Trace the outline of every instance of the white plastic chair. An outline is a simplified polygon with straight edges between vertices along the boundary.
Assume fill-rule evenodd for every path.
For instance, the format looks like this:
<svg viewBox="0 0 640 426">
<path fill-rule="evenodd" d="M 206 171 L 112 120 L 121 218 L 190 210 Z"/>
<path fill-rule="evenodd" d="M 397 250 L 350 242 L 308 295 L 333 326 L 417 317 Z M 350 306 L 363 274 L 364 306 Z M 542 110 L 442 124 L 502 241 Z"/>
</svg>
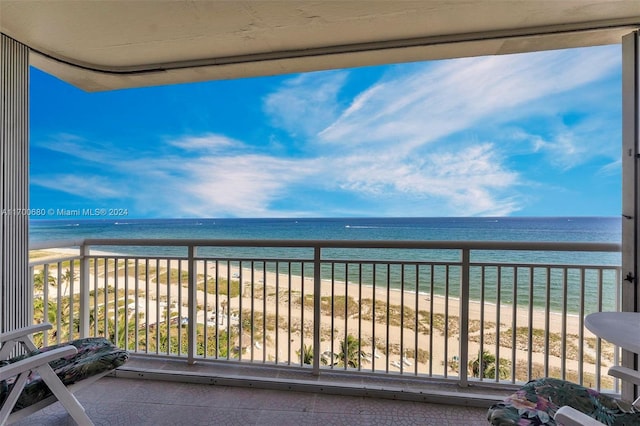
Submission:
<svg viewBox="0 0 640 426">
<path fill-rule="evenodd" d="M 82 339 L 46 349 L 38 350 L 32 339 L 33 334 L 50 329 L 52 324 L 43 323 L 0 334 L 0 370 L 0 380 L 6 397 L 0 409 L 0 425 L 15 422 L 55 402 L 59 401 L 78 425 L 94 425 L 82 406 L 75 397 L 73 393 L 97 380 L 112 371 L 115 367 L 124 363 L 128 357 L 126 351 L 120 350 L 104 339 L 98 338 Z M 85 360 L 75 356 L 79 349 L 71 343 L 88 343 L 83 349 L 90 345 L 104 349 L 105 354 L 96 352 L 94 356 L 87 350 L 87 363 L 101 357 L 106 362 L 99 362 L 100 366 L 84 376 L 76 382 L 66 386 L 49 363 L 71 368 L 82 367 Z M 27 384 L 33 384 L 41 379 L 51 391 L 52 395 L 14 411 L 15 406 Z M 28 355 L 7 359 L 19 345 L 26 350 Z M 6 384 L 13 380 L 12 384 Z"/>
</svg>

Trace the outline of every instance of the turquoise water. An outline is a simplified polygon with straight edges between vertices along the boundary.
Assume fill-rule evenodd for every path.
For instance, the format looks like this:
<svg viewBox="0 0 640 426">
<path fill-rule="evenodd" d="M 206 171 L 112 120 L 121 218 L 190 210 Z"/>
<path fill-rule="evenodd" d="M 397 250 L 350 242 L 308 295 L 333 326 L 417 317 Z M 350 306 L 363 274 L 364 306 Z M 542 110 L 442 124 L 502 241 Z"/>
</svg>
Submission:
<svg viewBox="0 0 640 426">
<path fill-rule="evenodd" d="M 30 226 L 30 241 L 38 241 L 89 238 L 118 238 L 239 239 L 378 240 L 576 242 L 621 243 L 621 219 L 608 217 L 558 218 L 381 218 L 257 219 L 204 219 L 128 220 L 113 221 L 99 220 L 79 220 L 31 221 Z M 347 274 L 344 264 L 338 264 L 333 272 L 337 280 L 361 281 L 366 284 L 386 285 L 387 279 L 394 287 L 414 290 L 417 284 L 420 292 L 444 294 L 447 289 L 447 281 L 444 268 L 425 265 L 392 265 L 389 271 L 377 266 L 374 274 L 372 262 L 361 269 L 352 267 Z M 495 252 L 472 252 L 472 262 L 546 264 L 620 265 L 620 253 L 581 253 L 506 251 Z M 545 269 L 505 268 L 500 273 L 502 285 L 499 300 L 503 303 L 513 303 L 513 278 L 518 275 L 517 304 L 529 304 L 528 282 L 532 282 L 534 289 L 533 300 L 535 306 L 543 307 L 547 300 L 546 293 L 547 279 Z M 334 259 L 400 260 L 412 262 L 436 262 L 458 261 L 461 255 L 455 250 L 353 250 L 332 249 L 325 252 L 325 256 Z M 552 271 L 550 279 L 551 306 L 553 310 L 560 310 L 565 302 L 569 311 L 578 312 L 583 278 L 574 270 L 568 272 L 568 298 L 563 297 L 562 272 Z M 165 248 L 131 247 L 108 247 L 109 251 L 135 254 L 155 254 L 186 255 L 185 249 Z M 588 274 L 584 279 L 586 311 L 596 311 L 599 291 L 595 284 L 598 278 L 596 274 Z M 603 304 L 610 309 L 615 308 L 616 278 L 611 272 L 603 275 L 604 289 Z M 485 272 L 485 298 L 490 301 L 499 298 L 496 286 L 497 268 L 487 268 Z M 215 248 L 216 256 L 261 258 L 257 251 L 249 249 Z M 274 249 L 269 251 L 272 257 L 310 258 L 313 252 L 308 249 Z M 471 280 L 471 298 L 478 300 L 481 296 L 480 267 L 473 269 Z M 459 294 L 459 268 L 455 267 L 449 270 L 448 291 L 454 297 Z M 324 267 L 323 278 L 331 277 L 331 271 Z M 292 273 L 301 274 L 300 268 L 294 263 Z M 267 263 L 266 269 L 274 269 Z M 201 254 L 210 254 L 203 250 Z"/>
</svg>

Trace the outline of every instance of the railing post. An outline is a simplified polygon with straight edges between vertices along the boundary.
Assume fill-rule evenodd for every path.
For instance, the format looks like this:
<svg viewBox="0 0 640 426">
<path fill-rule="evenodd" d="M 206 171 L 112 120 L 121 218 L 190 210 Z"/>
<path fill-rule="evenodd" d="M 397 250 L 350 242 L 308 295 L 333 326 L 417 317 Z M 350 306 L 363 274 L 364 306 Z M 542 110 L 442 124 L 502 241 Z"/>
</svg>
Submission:
<svg viewBox="0 0 640 426">
<path fill-rule="evenodd" d="M 321 312 L 320 308 L 321 298 L 321 248 L 315 245 L 314 250 L 314 317 L 313 350 L 313 374 L 317 376 L 320 374 L 320 356 L 321 344 L 320 340 L 321 328 Z"/>
<path fill-rule="evenodd" d="M 195 259 L 196 249 L 193 245 L 188 245 L 188 266 L 189 270 L 188 277 L 188 350 L 187 356 L 188 364 L 194 364 L 197 345 L 197 269 L 196 271 L 197 264 Z"/>
<path fill-rule="evenodd" d="M 459 385 L 462 387 L 468 387 L 468 359 L 469 343 L 468 339 L 469 335 L 469 304 L 470 258 L 470 249 L 466 248 L 462 250 L 461 275 L 459 307 L 460 315 L 459 313 L 460 322 L 459 326 L 460 330 L 459 339 Z"/>
<path fill-rule="evenodd" d="M 29 266 L 29 281 L 33 299 L 35 302 L 35 271 L 33 266 Z M 28 316 L 33 322 L 34 314 L 34 303 L 30 303 L 29 308 Z M 46 275 L 43 275 L 43 292 L 48 283 L 46 277 Z M 46 338 L 47 332 L 43 332 L 44 338 Z M 45 306 L 46 300 L 43 304 L 43 308 Z M 46 315 L 44 318 L 46 319 Z"/>
<path fill-rule="evenodd" d="M 89 308 L 90 290 L 89 286 L 90 276 L 90 261 L 89 256 L 90 252 L 89 247 L 84 242 L 79 246 L 80 254 L 80 290 L 79 329 L 80 337 L 83 338 L 88 337 L 89 333 L 90 307 Z"/>
</svg>

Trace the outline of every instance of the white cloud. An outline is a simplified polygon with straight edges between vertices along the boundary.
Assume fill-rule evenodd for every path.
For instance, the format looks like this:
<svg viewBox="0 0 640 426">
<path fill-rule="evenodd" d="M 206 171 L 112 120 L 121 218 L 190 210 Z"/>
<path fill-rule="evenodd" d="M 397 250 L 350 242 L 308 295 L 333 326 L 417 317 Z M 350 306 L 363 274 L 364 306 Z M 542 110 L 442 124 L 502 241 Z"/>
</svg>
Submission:
<svg viewBox="0 0 640 426">
<path fill-rule="evenodd" d="M 601 158 L 611 161 L 617 161 L 620 156 L 620 150 L 621 130 L 619 122 L 611 122 L 599 117 L 589 117 L 588 120 L 570 125 L 556 124 L 544 134 L 536 133 L 523 129 L 519 129 L 513 133 L 514 140 L 523 141 L 529 144 L 531 152 L 544 154 L 548 166 L 562 171 L 566 171 L 588 162 L 595 158 Z"/>
<path fill-rule="evenodd" d="M 414 67 L 411 73 L 403 75 L 392 74 L 359 95 L 338 119 L 319 133 L 320 139 L 326 143 L 337 143 L 350 146 L 359 145 L 373 145 L 394 143 L 398 149 L 411 149 L 465 129 L 485 118 L 495 119 L 499 115 L 508 115 L 511 108 L 524 105 L 528 102 L 577 87 L 600 78 L 620 65 L 618 52 L 608 46 L 603 48 L 582 49 L 463 59 L 426 64 L 422 67 Z"/>
<path fill-rule="evenodd" d="M 225 216 L 258 217 L 272 216 L 271 205 L 273 201 L 286 196 L 289 185 L 301 181 L 310 169 L 306 162 L 289 160 L 257 155 L 246 155 L 242 156 L 212 157 L 202 157 L 189 164 L 187 168 L 181 169 L 185 176 L 178 180 L 173 179 L 166 184 L 180 190 L 189 201 L 180 206 L 172 202 L 173 208 L 198 216 Z"/>
<path fill-rule="evenodd" d="M 481 144 L 458 151 L 452 151 L 430 154 L 418 159 L 408 160 L 390 153 L 378 158 L 349 157 L 337 162 L 334 167 L 336 182 L 341 188 L 355 192 L 365 196 L 379 199 L 382 205 L 387 202 L 411 203 L 413 207 L 413 215 L 425 215 L 433 210 L 433 206 L 437 205 L 441 214 L 469 216 L 480 215 L 507 215 L 517 210 L 519 205 L 512 196 L 505 196 L 503 192 L 519 184 L 519 175 L 506 169 L 501 164 L 499 156 L 492 144 Z"/>
<path fill-rule="evenodd" d="M 145 156 L 131 157 L 123 155 L 110 163 L 109 177 L 87 179 L 82 176 L 43 176 L 33 181 L 34 184 L 48 187 L 91 198 L 111 197 L 135 204 L 135 210 L 151 216 L 166 217 L 265 217 L 274 215 L 271 206 L 274 200 L 286 197 L 289 185 L 302 181 L 313 169 L 313 162 L 278 158 L 262 155 L 237 153 L 232 150 L 211 152 L 203 148 L 202 154 L 192 158 L 185 158 L 180 155 L 166 156 Z M 210 141 L 223 141 L 222 145 L 238 146 L 221 136 L 208 135 L 201 137 L 186 138 L 168 142 L 169 145 L 181 147 L 188 151 L 201 146 L 211 147 Z"/>
<path fill-rule="evenodd" d="M 598 170 L 598 174 L 601 176 L 609 176 L 618 175 L 621 173 L 622 167 L 622 161 L 623 160 L 619 159 L 617 160 L 609 163 L 603 166 Z"/>
<path fill-rule="evenodd" d="M 288 80 L 280 88 L 269 95 L 264 100 L 264 109 L 275 126 L 285 130 L 295 136 L 304 137 L 314 135 L 336 119 L 339 115 L 338 94 L 345 82 L 348 75 L 348 71 L 329 71 L 304 74 Z"/>
<path fill-rule="evenodd" d="M 243 144 L 239 141 L 227 137 L 222 135 L 212 134 L 201 136 L 187 136 L 183 138 L 175 140 L 170 140 L 169 144 L 188 151 L 223 152 L 227 152 L 232 149 L 242 148 Z"/>
<path fill-rule="evenodd" d="M 81 196 L 93 200 L 117 199 L 123 197 L 120 188 L 114 187 L 112 180 L 106 177 L 81 175 L 61 174 L 51 176 L 37 176 L 31 179 L 30 183 L 35 185 L 78 196 Z"/>
</svg>

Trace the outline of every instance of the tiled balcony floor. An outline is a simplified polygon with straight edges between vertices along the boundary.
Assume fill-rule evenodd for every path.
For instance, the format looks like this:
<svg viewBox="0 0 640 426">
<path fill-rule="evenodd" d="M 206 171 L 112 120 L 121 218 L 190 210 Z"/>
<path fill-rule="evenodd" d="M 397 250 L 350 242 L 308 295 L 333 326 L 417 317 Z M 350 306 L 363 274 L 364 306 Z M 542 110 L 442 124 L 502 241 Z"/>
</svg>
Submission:
<svg viewBox="0 0 640 426">
<path fill-rule="evenodd" d="M 225 386 L 138 379 L 105 377 L 76 395 L 96 425 L 250 425 L 414 425 L 464 426 L 487 425 L 486 408 L 466 407 L 355 396 L 349 396 Z M 17 425 L 71 425 L 75 424 L 60 404 L 57 403 L 20 421 Z"/>
</svg>

